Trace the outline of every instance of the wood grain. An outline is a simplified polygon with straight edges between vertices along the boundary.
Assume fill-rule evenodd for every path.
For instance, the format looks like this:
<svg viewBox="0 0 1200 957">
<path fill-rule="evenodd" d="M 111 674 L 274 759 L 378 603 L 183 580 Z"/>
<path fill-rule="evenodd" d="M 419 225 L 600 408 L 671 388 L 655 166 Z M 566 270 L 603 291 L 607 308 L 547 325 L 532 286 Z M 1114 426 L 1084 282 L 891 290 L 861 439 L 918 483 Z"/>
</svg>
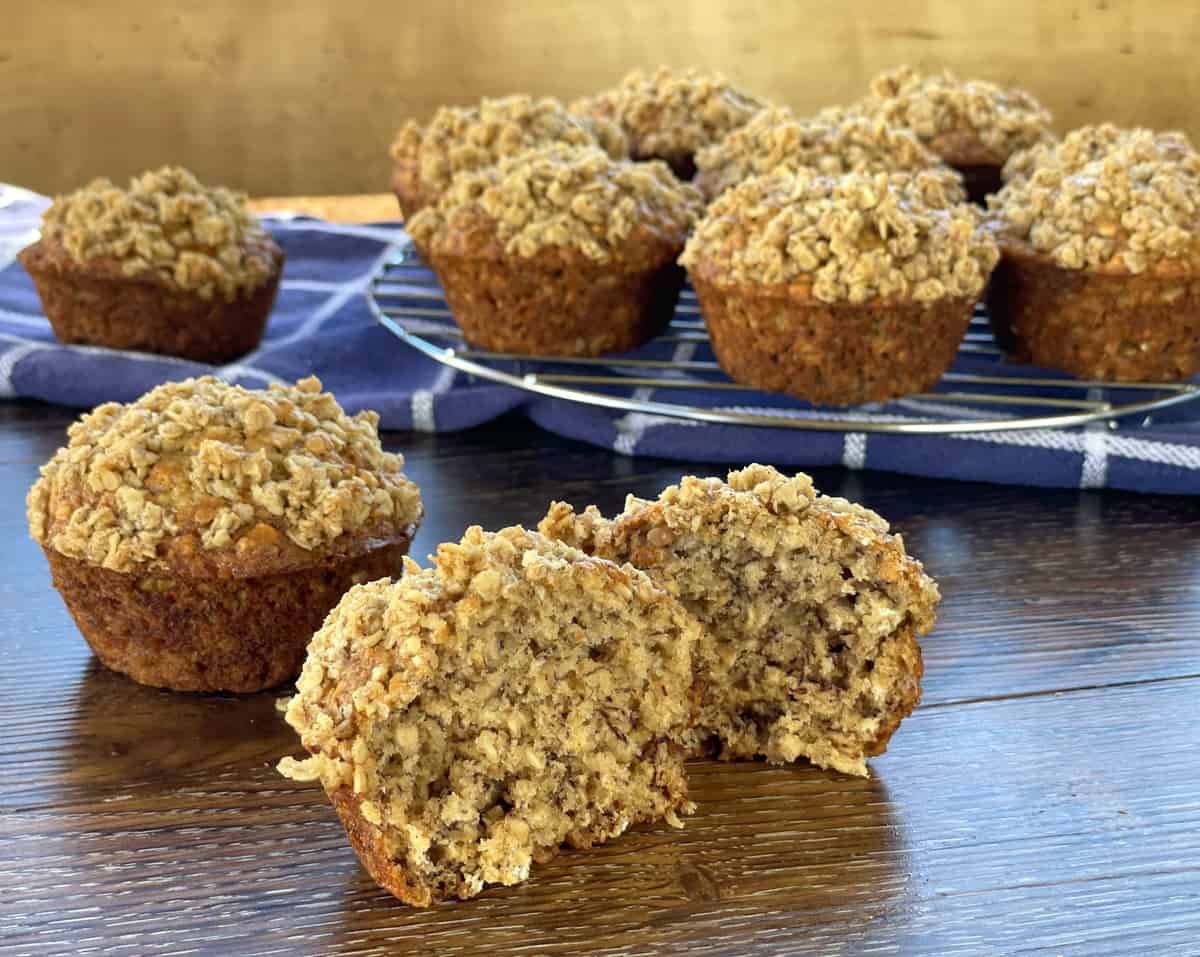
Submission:
<svg viewBox="0 0 1200 957">
<path fill-rule="evenodd" d="M 398 905 L 363 873 L 320 789 L 283 780 L 272 765 L 297 744 L 275 709 L 276 695 L 180 695 L 136 686 L 95 663 L 49 585 L 46 564 L 24 531 L 23 492 L 61 439 L 73 413 L 30 403 L 0 405 L 0 736 L 0 951 L 7 955 L 316 954 L 760 955 L 939 954 L 947 955 L 1192 953 L 1200 936 L 1200 761 L 1193 743 L 1200 681 L 1200 510 L 1188 499 L 949 483 L 829 469 L 814 474 L 821 488 L 865 502 L 888 516 L 941 584 L 945 598 L 939 626 L 926 642 L 925 699 L 863 781 L 803 766 L 693 764 L 690 777 L 699 808 L 682 832 L 649 826 L 591 852 L 566 852 L 523 885 L 422 912 Z M 418 557 L 471 524 L 534 523 L 551 497 L 615 509 L 628 491 L 647 496 L 680 476 L 678 463 L 622 457 L 547 435 L 512 417 L 461 435 L 389 434 L 424 491 L 429 515 L 413 548 Z"/>
<path fill-rule="evenodd" d="M 99 174 L 120 177 L 167 162 L 184 163 L 204 178 L 264 195 L 377 191 L 387 186 L 386 146 L 404 117 L 426 117 L 440 104 L 517 91 L 572 97 L 612 84 L 629 69 L 666 62 L 725 70 L 752 90 L 805 111 L 858 96 L 871 74 L 904 61 L 1024 84 L 1048 103 L 1064 128 L 1101 120 L 1200 131 L 1194 105 L 1200 90 L 1200 69 L 1193 51 L 1200 40 L 1200 7 L 1189 0 L 1075 0 L 1050 4 L 1039 0 L 904 0 L 833 4 L 820 0 L 682 0 L 666 5 L 627 0 L 421 0 L 400 4 L 371 0 L 260 0 L 253 4 L 125 0 L 118 15 L 107 5 L 7 4 L 0 46 L 0 178 L 45 191 L 65 191 Z"/>
</svg>

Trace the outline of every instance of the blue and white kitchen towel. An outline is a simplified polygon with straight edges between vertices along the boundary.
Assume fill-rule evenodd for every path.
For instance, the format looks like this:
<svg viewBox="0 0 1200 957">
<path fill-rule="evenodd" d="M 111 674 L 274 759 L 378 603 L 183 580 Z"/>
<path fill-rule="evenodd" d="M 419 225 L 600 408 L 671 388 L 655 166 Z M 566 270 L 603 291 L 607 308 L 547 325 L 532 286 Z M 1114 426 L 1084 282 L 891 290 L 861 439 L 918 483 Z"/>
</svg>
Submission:
<svg viewBox="0 0 1200 957">
<path fill-rule="evenodd" d="M 1110 487 L 1146 492 L 1200 494 L 1200 399 L 1156 413 L 1153 425 L 1123 424 L 1115 430 L 1099 425 L 1067 430 L 991 431 L 944 436 L 818 432 L 705 423 L 604 409 L 542 396 L 473 378 L 420 355 L 375 322 L 364 297 L 369 279 L 404 239 L 398 224 L 340 225 L 307 218 L 275 217 L 265 221 L 288 256 L 281 289 L 261 347 L 234 362 L 218 368 L 184 360 L 91 347 L 59 345 L 54 339 L 27 274 L 11 257 L 34 237 L 46 199 L 0 183 L 0 397 L 27 397 L 84 408 L 109 400 L 129 401 L 163 381 L 210 373 L 252 388 L 316 373 L 347 410 L 377 409 L 383 428 L 446 431 L 478 426 L 516 409 L 546 429 L 625 454 L 736 464 L 757 461 L 792 467 L 839 465 L 945 478 L 1060 487 Z M 685 397 L 673 391 L 670 399 L 728 409 L 730 393 L 689 391 Z M 740 392 L 749 401 L 738 410 L 799 408 L 788 398 Z M 659 397 L 644 389 L 642 398 Z"/>
</svg>

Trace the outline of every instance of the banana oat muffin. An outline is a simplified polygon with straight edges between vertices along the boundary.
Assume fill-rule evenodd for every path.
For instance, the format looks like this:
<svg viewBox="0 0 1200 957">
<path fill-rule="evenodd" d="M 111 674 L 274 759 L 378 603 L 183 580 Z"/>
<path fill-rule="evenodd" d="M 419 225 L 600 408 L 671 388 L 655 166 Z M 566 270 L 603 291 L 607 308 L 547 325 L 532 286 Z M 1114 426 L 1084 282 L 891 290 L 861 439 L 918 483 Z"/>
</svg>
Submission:
<svg viewBox="0 0 1200 957">
<path fill-rule="evenodd" d="M 735 87 L 723 75 L 691 69 L 676 71 L 661 65 L 652 75 L 636 70 L 627 75 L 615 89 L 571 103 L 570 109 L 581 114 L 617 122 L 628 138 L 631 157 L 636 160 L 659 159 L 667 163 L 681 180 L 691 179 L 696 170 L 695 157 L 700 150 L 718 142 L 728 133 L 745 123 L 767 104 Z"/>
<path fill-rule="evenodd" d="M 948 191 L 962 190 L 962 179 L 941 161 L 939 157 L 924 147 L 910 131 L 889 125 L 880 120 L 832 107 L 811 118 L 799 119 L 788 108 L 774 107 L 761 110 L 755 117 L 717 143 L 698 151 L 695 183 L 709 200 L 751 176 L 809 168 L 825 175 L 839 175 L 850 172 L 886 172 L 925 169 L 938 171 L 945 179 Z"/>
<path fill-rule="evenodd" d="M 655 334 L 671 317 L 683 277 L 675 262 L 702 204 L 698 191 L 678 182 L 664 163 L 614 160 L 598 148 L 554 146 L 502 160 L 498 165 L 459 175 L 435 207 L 427 207 L 407 224 L 438 277 L 453 315 L 470 344 L 494 351 L 544 355 L 593 355 L 631 350 Z"/>
<path fill-rule="evenodd" d="M 868 95 L 853 107 L 888 124 L 910 129 L 936 154 L 963 174 L 971 200 L 982 203 L 986 195 L 1001 188 L 1000 171 L 1012 153 L 1053 139 L 1051 114 L 1028 92 L 978 79 L 963 80 L 948 71 L 924 75 L 906 65 L 877 75 L 870 83 Z"/>
<path fill-rule="evenodd" d="M 989 202 L 1004 259 L 989 290 L 989 311 L 997 338 L 1027 360 L 1084 377 L 1117 381 L 1184 379 L 1200 371 L 1200 156 L 1182 134 L 1107 126 L 1085 128 L 1068 135 L 1058 148 L 1020 157 L 1005 188 Z"/>
<path fill-rule="evenodd" d="M 884 400 L 932 388 L 954 358 L 977 299 L 998 256 L 993 238 L 980 225 L 980 214 L 936 171 L 821 176 L 810 169 L 754 177 L 726 191 L 709 206 L 680 259 L 692 279 L 717 360 L 735 381 L 819 403 L 840 405 Z"/>
<path fill-rule="evenodd" d="M 313 632 L 351 584 L 397 573 L 422 513 L 419 491 L 402 473 L 403 459 L 380 449 L 374 412 L 348 417 L 315 377 L 261 391 L 247 390 L 207 377 L 159 386 L 128 406 L 110 402 L 85 415 L 68 430 L 69 442 L 43 468 L 27 499 L 30 532 L 47 556 L 55 586 L 95 654 L 106 665 L 144 684 L 181 690 L 250 692 L 294 678 Z"/>
<path fill-rule="evenodd" d="M 404 123 L 389 150 L 394 164 L 392 186 L 406 221 L 421 209 L 436 203 L 458 173 L 477 170 L 526 151 L 554 144 L 600 147 L 614 158 L 623 158 L 627 152 L 627 140 L 616 125 L 604 119 L 582 117 L 572 113 L 554 98 L 535 99 L 524 94 L 492 99 L 484 98 L 477 107 L 440 107 L 425 127 L 412 120 Z"/>
<path fill-rule="evenodd" d="M 244 194 L 202 186 L 190 172 L 177 167 L 165 167 L 134 178 L 127 190 L 101 178 L 72 193 L 57 197 L 44 215 L 41 238 L 17 255 L 32 278 L 57 340 L 178 356 L 203 362 L 223 363 L 258 346 L 276 294 L 285 256 L 246 206 Z"/>
<path fill-rule="evenodd" d="M 429 570 L 410 562 L 400 583 L 376 582 L 351 589 L 316 635 L 286 716 L 312 757 L 282 760 L 279 771 L 296 780 L 321 780 L 364 866 L 383 887 L 407 903 L 425 907 L 436 900 L 476 896 L 487 884 L 517 884 L 566 845 L 582 849 L 618 836 L 634 823 L 662 819 L 678 827 L 677 812 L 688 812 L 681 741 L 695 714 L 692 657 L 700 626 L 665 592 L 629 565 L 623 568 L 517 527 L 489 534 L 475 527 L 457 544 L 442 544 Z"/>
<path fill-rule="evenodd" d="M 593 554 L 639 567 L 677 598 L 704 626 L 696 657 L 703 691 L 698 719 L 687 740 L 695 755 L 715 753 L 725 760 L 760 756 L 781 764 L 805 757 L 817 765 L 866 776 L 865 758 L 882 753 L 894 731 L 919 700 L 922 659 L 915 636 L 931 629 L 939 590 L 879 515 L 845 500 L 818 495 L 807 475 L 785 476 L 768 466 L 754 465 L 729 473 L 727 481 L 686 477 L 650 502 L 630 496 L 622 514 L 608 521 L 593 507 L 578 515 L 566 504 L 554 503 L 539 530 Z"/>
</svg>

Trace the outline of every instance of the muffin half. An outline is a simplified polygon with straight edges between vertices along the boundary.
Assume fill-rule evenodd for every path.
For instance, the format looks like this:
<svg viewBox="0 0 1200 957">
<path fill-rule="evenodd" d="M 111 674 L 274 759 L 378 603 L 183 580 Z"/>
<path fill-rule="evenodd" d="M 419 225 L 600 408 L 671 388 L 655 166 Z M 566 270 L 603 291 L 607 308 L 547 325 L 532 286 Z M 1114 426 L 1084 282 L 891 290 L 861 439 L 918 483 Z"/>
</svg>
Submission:
<svg viewBox="0 0 1200 957">
<path fill-rule="evenodd" d="M 939 591 L 880 516 L 846 500 L 818 495 L 807 475 L 786 476 L 767 466 L 753 465 L 728 474 L 728 481 L 686 477 L 651 502 L 629 496 L 623 513 L 608 521 L 592 506 L 579 515 L 562 502 L 553 505 L 539 530 L 593 554 L 639 567 L 680 601 L 703 625 L 697 656 L 702 692 L 699 716 L 687 739 L 693 755 L 715 754 L 726 761 L 764 756 L 776 764 L 804 757 L 818 765 L 861 776 L 867 773 L 865 758 L 882 753 L 895 730 L 919 700 L 922 660 L 915 636 L 931 629 Z"/>
<path fill-rule="evenodd" d="M 600 149 L 554 146 L 502 160 L 497 166 L 459 175 L 435 207 L 424 209 L 407 226 L 423 249 L 442 286 L 453 315 L 469 344 L 494 351 L 541 355 L 594 355 L 631 350 L 655 334 L 671 317 L 684 275 L 674 262 L 702 205 L 698 191 L 677 181 L 664 164 L 613 160 Z"/>
<path fill-rule="evenodd" d="M 936 170 L 945 178 L 947 191 L 962 190 L 961 177 L 943 164 L 938 156 L 924 147 L 911 131 L 889 125 L 880 120 L 832 107 L 811 118 L 799 119 L 787 108 L 774 107 L 762 110 L 750 121 L 697 153 L 695 184 L 709 200 L 752 176 L 809 169 L 831 177 L 851 172 L 878 172 Z"/>
<path fill-rule="evenodd" d="M 728 133 L 745 123 L 766 105 L 762 100 L 735 87 L 722 75 L 692 69 L 677 71 L 661 65 L 652 73 L 634 71 L 627 75 L 616 88 L 572 103 L 570 108 L 579 114 L 616 122 L 628 138 L 631 157 L 636 160 L 658 159 L 666 162 L 681 180 L 690 180 L 696 171 L 695 157 L 699 151 L 719 141 Z"/>
<path fill-rule="evenodd" d="M 47 556 L 55 586 L 99 660 L 143 684 L 189 691 L 256 691 L 291 679 L 299 670 L 307 641 L 350 585 L 396 573 L 422 515 L 419 491 L 402 473 L 403 458 L 381 450 L 374 412 L 348 417 L 315 378 L 262 391 L 245 390 L 207 377 L 159 386 L 130 405 L 102 404 L 69 428 L 69 442 L 43 468 L 27 499 L 30 532 Z"/>
<path fill-rule="evenodd" d="M 980 214 L 936 172 L 858 174 L 830 177 L 803 170 L 752 178 L 726 191 L 710 205 L 680 259 L 692 279 L 715 354 L 723 369 L 738 382 L 824 404 L 856 404 L 921 392 L 933 386 L 954 358 L 977 299 L 998 256 L 994 240 L 980 225 Z"/>
<path fill-rule="evenodd" d="M 1000 170 L 1013 153 L 1053 139 L 1051 114 L 1027 91 L 976 79 L 963 80 L 948 71 L 924 75 L 906 65 L 880 74 L 871 81 L 867 97 L 853 107 L 884 122 L 912 130 L 925 145 L 964 176 L 971 200 L 982 204 L 986 195 L 1001 188 Z"/>
<path fill-rule="evenodd" d="M 1102 126 L 1070 133 L 1058 148 L 1022 156 L 1010 171 L 1012 178 L 989 205 L 1004 258 L 989 291 L 989 311 L 997 338 L 1024 359 L 1085 377 L 1116 381 L 1184 379 L 1200 371 L 1200 157 L 1182 134 Z"/>
<path fill-rule="evenodd" d="M 44 215 L 41 239 L 18 253 L 18 259 L 31 276 L 57 340 L 66 343 L 81 343 L 171 355 L 209 363 L 226 362 L 258 346 L 276 294 L 285 256 L 247 208 L 243 194 L 202 186 L 190 172 L 177 167 L 165 167 L 134 178 L 127 190 L 99 178 L 77 191 L 56 198 Z"/>
<path fill-rule="evenodd" d="M 484 98 L 477 107 L 440 107 L 425 127 L 410 119 L 398 132 L 390 150 L 393 163 L 392 186 L 406 221 L 426 206 L 433 205 L 448 188 L 455 175 L 486 167 L 525 151 L 554 144 L 599 147 L 615 158 L 623 158 L 627 152 L 626 138 L 615 124 L 600 117 L 582 117 L 570 112 L 554 98 L 535 99 L 525 94 L 492 99 Z"/>
<path fill-rule="evenodd" d="M 694 716 L 693 653 L 700 626 L 642 572 L 595 558 L 517 527 L 488 534 L 474 527 L 457 544 L 441 544 L 429 570 L 410 563 L 402 582 L 374 582 L 351 590 L 317 633 L 286 715 L 312 758 L 280 762 L 281 773 L 298 780 L 321 780 L 363 864 L 381 885 L 402 900 L 422 907 L 443 899 L 475 897 L 487 884 L 517 884 L 566 845 L 585 848 L 618 836 L 636 822 L 664 819 L 678 827 L 677 812 L 688 812 L 681 740 Z"/>
</svg>

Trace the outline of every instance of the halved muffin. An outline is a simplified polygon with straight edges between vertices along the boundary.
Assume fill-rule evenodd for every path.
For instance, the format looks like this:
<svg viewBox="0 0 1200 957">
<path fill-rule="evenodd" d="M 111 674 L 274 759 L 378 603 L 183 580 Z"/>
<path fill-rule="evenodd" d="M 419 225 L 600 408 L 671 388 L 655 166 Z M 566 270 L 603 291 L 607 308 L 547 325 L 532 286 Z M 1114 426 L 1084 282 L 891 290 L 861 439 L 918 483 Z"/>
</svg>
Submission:
<svg viewBox="0 0 1200 957">
<path fill-rule="evenodd" d="M 438 277 L 453 315 L 470 344 L 497 352 L 539 355 L 594 355 L 631 350 L 652 336 L 671 318 L 684 274 L 674 262 L 703 203 L 697 190 L 678 182 L 664 163 L 614 160 L 598 148 L 552 146 L 500 161 L 499 165 L 459 175 L 435 207 L 427 207 L 407 224 Z"/>
<path fill-rule="evenodd" d="M 351 589 L 314 638 L 286 717 L 312 756 L 303 761 L 284 759 L 279 771 L 295 780 L 319 780 L 333 803 L 364 866 L 383 887 L 407 903 L 425 907 L 437 900 L 474 897 L 488 884 L 515 884 L 527 878 L 533 864 L 549 861 L 564 845 L 585 848 L 618 836 L 634 823 L 663 819 L 678 827 L 677 813 L 689 811 L 681 741 L 695 714 L 693 652 L 700 628 L 667 593 L 631 566 L 620 567 L 518 527 L 488 534 L 473 526 L 459 543 L 441 545 L 425 571 L 410 561 L 400 583 L 376 582 Z"/>
<path fill-rule="evenodd" d="M 997 338 L 1027 360 L 1085 377 L 1116 381 L 1184 379 L 1200 371 L 1200 156 L 1181 133 L 1158 133 L 1145 129 L 1122 130 L 1108 125 L 1074 131 L 1058 147 L 1021 157 L 1005 187 L 989 203 L 1003 258 L 989 292 L 989 312 Z"/>
<path fill-rule="evenodd" d="M 204 187 L 190 172 L 178 167 L 164 167 L 134 178 L 125 190 L 102 178 L 56 199 L 44 214 L 41 238 L 18 254 L 18 259 L 31 276 L 57 340 L 160 353 L 211 363 L 226 362 L 257 347 L 276 295 L 285 256 L 246 205 L 244 195 L 221 187 Z"/>
<path fill-rule="evenodd" d="M 397 134 L 389 152 L 394 164 L 392 186 L 406 221 L 426 206 L 435 204 L 457 174 L 477 170 L 528 150 L 551 145 L 597 146 L 614 158 L 623 158 L 627 152 L 627 140 L 616 125 L 602 118 L 577 116 L 553 98 L 534 98 L 524 94 L 483 100 L 475 107 L 440 107 L 426 126 L 409 119 Z"/>
<path fill-rule="evenodd" d="M 97 407 L 68 429 L 69 441 L 43 468 L 27 499 L 30 532 L 45 552 L 56 588 L 98 659 L 140 683 L 179 690 L 252 692 L 295 677 L 313 632 L 351 584 L 397 573 L 422 514 L 419 491 L 402 473 L 403 458 L 381 450 L 374 412 L 348 417 L 314 377 L 293 386 L 250 391 L 207 377 L 159 386 L 129 405 L 110 403 Z"/>
<path fill-rule="evenodd" d="M 661 65 L 652 74 L 635 70 L 627 75 L 616 88 L 572 103 L 570 108 L 577 113 L 615 122 L 628 138 L 631 157 L 636 160 L 658 159 L 666 162 L 680 179 L 689 181 L 696 172 L 695 155 L 746 122 L 767 105 L 764 101 L 736 87 L 721 74 L 704 72 L 694 68 L 678 71 Z"/>
<path fill-rule="evenodd" d="M 978 297 L 998 256 L 994 240 L 980 225 L 980 212 L 961 200 L 961 192 L 937 172 L 849 174 L 833 178 L 804 170 L 753 177 L 726 191 L 709 206 L 680 259 L 692 280 L 716 356 L 723 369 L 736 381 L 818 403 L 843 405 L 882 400 L 923 391 L 933 386 L 953 360 Z"/>
<path fill-rule="evenodd" d="M 866 757 L 883 753 L 893 732 L 919 699 L 922 661 L 916 637 L 933 627 L 938 588 L 878 514 L 841 499 L 818 495 L 807 475 L 786 476 L 767 466 L 753 465 L 728 474 L 728 481 L 687 476 L 651 502 L 630 496 L 622 513 L 608 521 L 593 506 L 580 513 L 556 502 L 538 528 L 544 533 L 601 557 L 635 565 L 678 599 L 703 625 L 697 656 L 702 692 L 699 716 L 687 739 L 694 755 L 715 754 L 724 760 L 763 756 L 776 763 L 805 759 L 850 774 L 867 775 Z"/>
<path fill-rule="evenodd" d="M 961 177 L 943 164 L 940 158 L 922 145 L 912 132 L 881 121 L 834 107 L 810 118 L 798 118 L 788 108 L 774 107 L 761 110 L 750 121 L 697 153 L 695 184 L 710 201 L 730 187 L 756 175 L 811 169 L 824 175 L 836 176 L 851 172 L 886 172 L 924 169 L 937 171 L 945 178 L 947 191 L 962 190 Z"/>
<path fill-rule="evenodd" d="M 867 96 L 852 107 L 887 123 L 912 130 L 925 145 L 964 176 L 971 200 L 982 204 L 986 195 L 1001 188 L 1000 170 L 1014 152 L 1054 139 L 1051 114 L 1029 93 L 1017 87 L 1008 87 L 980 79 L 961 79 L 948 70 L 924 75 L 907 65 L 877 75 L 871 82 Z"/>
</svg>

